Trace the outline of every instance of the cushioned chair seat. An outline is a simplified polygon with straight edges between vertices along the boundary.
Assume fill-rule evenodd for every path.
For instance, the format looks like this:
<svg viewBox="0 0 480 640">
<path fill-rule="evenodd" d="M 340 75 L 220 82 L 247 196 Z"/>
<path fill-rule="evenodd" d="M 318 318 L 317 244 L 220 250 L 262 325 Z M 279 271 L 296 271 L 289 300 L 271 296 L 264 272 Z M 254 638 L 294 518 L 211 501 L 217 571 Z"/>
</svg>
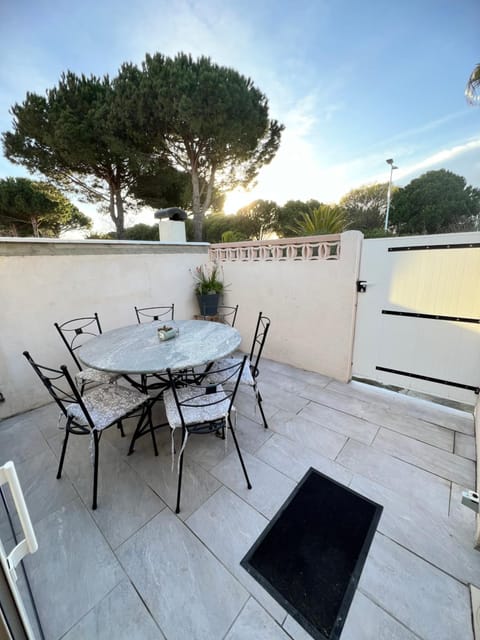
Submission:
<svg viewBox="0 0 480 640">
<path fill-rule="evenodd" d="M 148 400 L 148 396 L 136 390 L 116 385 L 102 385 L 85 394 L 82 399 L 95 425 L 96 430 L 102 430 L 121 419 Z M 67 406 L 67 415 L 75 420 L 78 424 L 88 424 L 87 420 L 79 404 L 73 403 Z"/>
<path fill-rule="evenodd" d="M 216 372 L 241 363 L 242 359 L 243 358 L 234 356 L 221 359 L 214 362 L 208 372 L 207 379 L 209 383 L 216 384 L 220 380 L 225 381 L 225 374 L 221 373 L 217 374 Z M 240 383 L 245 384 L 253 387 L 255 383 L 251 371 L 251 367 L 250 360 L 247 358 L 240 377 Z"/>
<path fill-rule="evenodd" d="M 228 414 L 230 400 L 225 394 L 221 386 L 218 386 L 215 393 L 196 395 L 192 394 L 192 387 L 179 387 L 176 391 L 179 402 L 182 403 L 182 413 L 186 425 L 219 420 Z M 182 423 L 172 389 L 168 389 L 163 395 L 167 419 L 172 429 L 181 427 Z M 187 406 L 184 403 L 189 401 L 191 399 Z"/>
<path fill-rule="evenodd" d="M 87 368 L 82 370 L 75 374 L 76 380 L 83 382 L 96 382 L 104 384 L 108 384 L 113 382 L 117 380 L 120 376 L 118 374 L 106 372 L 91 368 Z"/>
</svg>

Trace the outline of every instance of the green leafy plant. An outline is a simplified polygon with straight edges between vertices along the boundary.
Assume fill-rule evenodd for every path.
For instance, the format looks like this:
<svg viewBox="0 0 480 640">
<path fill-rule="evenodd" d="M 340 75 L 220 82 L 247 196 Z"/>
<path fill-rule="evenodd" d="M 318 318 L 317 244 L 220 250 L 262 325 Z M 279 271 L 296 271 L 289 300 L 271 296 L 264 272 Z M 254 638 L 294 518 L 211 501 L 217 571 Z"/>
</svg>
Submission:
<svg viewBox="0 0 480 640">
<path fill-rule="evenodd" d="M 346 229 L 348 225 L 344 211 L 338 207 L 327 205 L 321 205 L 310 213 L 303 213 L 301 217 L 297 222 L 296 225 L 291 227 L 291 231 L 297 236 L 305 236 L 331 234 L 336 234 L 340 233 Z"/>
<path fill-rule="evenodd" d="M 192 273 L 195 283 L 195 292 L 197 295 L 220 294 L 224 292 L 226 288 L 223 279 L 223 270 L 215 263 L 209 263 L 197 267 Z"/>
</svg>

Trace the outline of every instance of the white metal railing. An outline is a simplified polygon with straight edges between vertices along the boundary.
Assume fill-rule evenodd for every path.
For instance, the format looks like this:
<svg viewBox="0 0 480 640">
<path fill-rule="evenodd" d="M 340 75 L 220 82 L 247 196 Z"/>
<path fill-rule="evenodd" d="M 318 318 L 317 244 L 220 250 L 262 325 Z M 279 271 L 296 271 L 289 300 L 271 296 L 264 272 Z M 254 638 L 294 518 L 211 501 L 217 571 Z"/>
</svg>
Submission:
<svg viewBox="0 0 480 640">
<path fill-rule="evenodd" d="M 317 236 L 271 240 L 227 243 L 211 245 L 209 249 L 209 258 L 214 261 L 223 262 L 291 261 L 338 260 L 340 257 L 341 239 L 340 235 L 328 235 L 324 236 Z"/>
<path fill-rule="evenodd" d="M 38 550 L 38 545 L 23 494 L 13 462 L 9 461 L 0 467 L 0 487 L 7 483 L 10 490 L 20 522 L 24 537 L 7 555 L 0 539 L 0 563 L 6 576 L 7 582 L 14 600 L 28 640 L 35 640 L 35 636 L 19 591 L 17 585 L 17 574 L 16 569 L 19 563 L 26 555 L 34 553 Z"/>
</svg>

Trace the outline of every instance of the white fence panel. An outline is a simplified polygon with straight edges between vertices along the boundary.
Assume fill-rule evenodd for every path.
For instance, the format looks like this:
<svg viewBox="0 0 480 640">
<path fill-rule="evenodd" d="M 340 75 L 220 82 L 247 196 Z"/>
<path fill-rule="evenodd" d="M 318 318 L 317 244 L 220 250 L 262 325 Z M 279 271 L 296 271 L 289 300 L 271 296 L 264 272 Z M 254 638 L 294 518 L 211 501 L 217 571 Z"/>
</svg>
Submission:
<svg viewBox="0 0 480 640">
<path fill-rule="evenodd" d="M 353 375 L 400 387 L 471 404 L 475 403 L 475 391 L 480 385 L 480 233 L 468 233 L 364 240 L 359 278 L 367 282 L 367 291 L 359 295 L 354 354 Z"/>
</svg>

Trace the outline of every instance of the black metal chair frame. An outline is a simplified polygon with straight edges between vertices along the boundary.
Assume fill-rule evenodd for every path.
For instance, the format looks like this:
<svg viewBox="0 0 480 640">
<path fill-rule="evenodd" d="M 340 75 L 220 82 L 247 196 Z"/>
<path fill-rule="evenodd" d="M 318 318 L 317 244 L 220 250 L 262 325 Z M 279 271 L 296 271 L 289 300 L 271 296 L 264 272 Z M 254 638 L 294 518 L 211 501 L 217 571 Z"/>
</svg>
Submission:
<svg viewBox="0 0 480 640">
<path fill-rule="evenodd" d="M 38 364 L 33 359 L 27 350 L 23 354 L 43 383 L 66 419 L 65 434 L 56 479 L 61 478 L 68 441 L 70 434 L 79 435 L 92 435 L 94 446 L 94 467 L 93 490 L 92 509 L 96 510 L 97 505 L 99 446 L 103 430 L 97 430 L 83 399 L 83 398 L 66 366 L 62 365 L 57 369 Z M 142 406 L 138 414 L 138 407 L 122 417 L 134 417 L 139 414 L 139 424 L 143 424 L 145 420 L 150 420 L 150 428 L 155 450 L 156 444 L 147 403 Z M 67 404 L 75 403 L 79 405 L 87 421 L 87 425 L 78 422 L 68 414 Z M 63 378 L 68 386 L 67 390 L 59 386 Z"/>
<path fill-rule="evenodd" d="M 61 337 L 73 359 L 79 370 L 83 370 L 82 365 L 74 352 L 83 345 L 83 342 L 75 344 L 79 338 L 81 336 L 85 335 L 95 337 L 102 334 L 102 331 L 99 319 L 96 311 L 93 316 L 81 317 L 69 320 L 61 324 L 55 322 L 54 325 Z M 70 333 L 74 334 L 71 340 L 67 340 L 66 334 Z M 87 329 L 93 325 L 92 329 Z"/>
<path fill-rule="evenodd" d="M 254 378 L 258 377 L 259 371 L 258 366 L 269 330 L 271 322 L 270 318 L 263 315 L 263 312 L 259 312 L 259 314 L 253 340 L 249 356 L 249 360 L 250 362 L 252 375 Z"/>
<path fill-rule="evenodd" d="M 249 356 L 250 369 L 254 383 L 253 387 L 257 402 L 265 428 L 268 428 L 268 424 L 264 412 L 262 404 L 263 400 L 257 385 L 257 378 L 259 374 L 259 364 L 271 323 L 270 317 L 264 316 L 262 311 L 260 310 Z"/>
<path fill-rule="evenodd" d="M 219 305 L 217 314 L 225 324 L 229 324 L 233 328 L 235 325 L 236 319 L 238 311 L 239 305 L 233 306 Z"/>
<path fill-rule="evenodd" d="M 81 363 L 74 352 L 85 344 L 82 342 L 75 343 L 80 340 L 79 336 L 84 336 L 97 337 L 102 334 L 101 324 L 97 313 L 95 312 L 93 316 L 89 316 L 76 318 L 66 321 L 61 324 L 55 322 L 54 325 L 67 348 L 80 372 L 84 370 Z M 88 384 L 98 384 L 96 381 L 82 380 L 80 387 L 80 392 L 83 396 L 85 389 Z M 117 425 L 123 438 L 125 436 L 122 423 L 120 420 Z M 74 334 L 69 342 L 65 334 L 70 334 Z M 91 330 L 84 329 L 91 327 Z"/>
<path fill-rule="evenodd" d="M 198 406 L 194 402 L 198 397 L 215 393 L 219 383 L 212 385 L 207 383 L 203 384 L 199 382 L 186 384 L 183 378 L 178 378 L 175 373 L 168 369 L 167 370 L 177 410 L 181 420 L 182 438 L 182 446 L 179 458 L 176 513 L 180 513 L 180 505 L 182 480 L 184 449 L 187 435 L 194 434 L 208 434 L 221 432 L 224 438 L 225 427 L 230 429 L 246 481 L 248 490 L 252 488 L 239 446 L 231 418 L 231 413 L 236 394 L 240 383 L 240 377 L 248 356 L 244 356 L 240 361 L 216 371 L 216 374 L 225 374 L 223 384 L 230 384 L 230 389 L 223 389 L 225 396 L 229 401 L 228 410 L 224 418 L 187 424 L 181 407 L 193 407 Z M 191 388 L 194 393 L 185 400 L 180 400 L 177 391 L 177 386 Z M 218 399 L 201 406 L 212 406 L 222 401 Z"/>
<path fill-rule="evenodd" d="M 147 307 L 142 308 L 134 307 L 138 324 L 146 322 L 174 320 L 174 302 L 170 305 L 166 305 Z M 158 391 L 160 392 L 157 398 L 161 397 L 161 393 L 168 387 L 168 380 L 159 374 L 141 374 L 141 387 L 146 394 L 149 390 Z M 148 378 L 157 380 L 157 382 L 149 383 Z M 132 442 L 130 454 L 133 450 L 133 440 Z M 154 313 L 159 310 L 164 310 L 160 313 Z M 170 318 L 166 318 L 170 313 Z"/>
<path fill-rule="evenodd" d="M 175 306 L 173 302 L 171 305 L 156 306 L 140 308 L 136 306 L 134 307 L 138 323 L 139 323 L 163 320 L 174 320 L 174 308 Z M 154 312 L 161 310 L 163 311 L 160 313 L 156 313 Z M 169 318 L 166 317 L 170 314 Z"/>
</svg>

